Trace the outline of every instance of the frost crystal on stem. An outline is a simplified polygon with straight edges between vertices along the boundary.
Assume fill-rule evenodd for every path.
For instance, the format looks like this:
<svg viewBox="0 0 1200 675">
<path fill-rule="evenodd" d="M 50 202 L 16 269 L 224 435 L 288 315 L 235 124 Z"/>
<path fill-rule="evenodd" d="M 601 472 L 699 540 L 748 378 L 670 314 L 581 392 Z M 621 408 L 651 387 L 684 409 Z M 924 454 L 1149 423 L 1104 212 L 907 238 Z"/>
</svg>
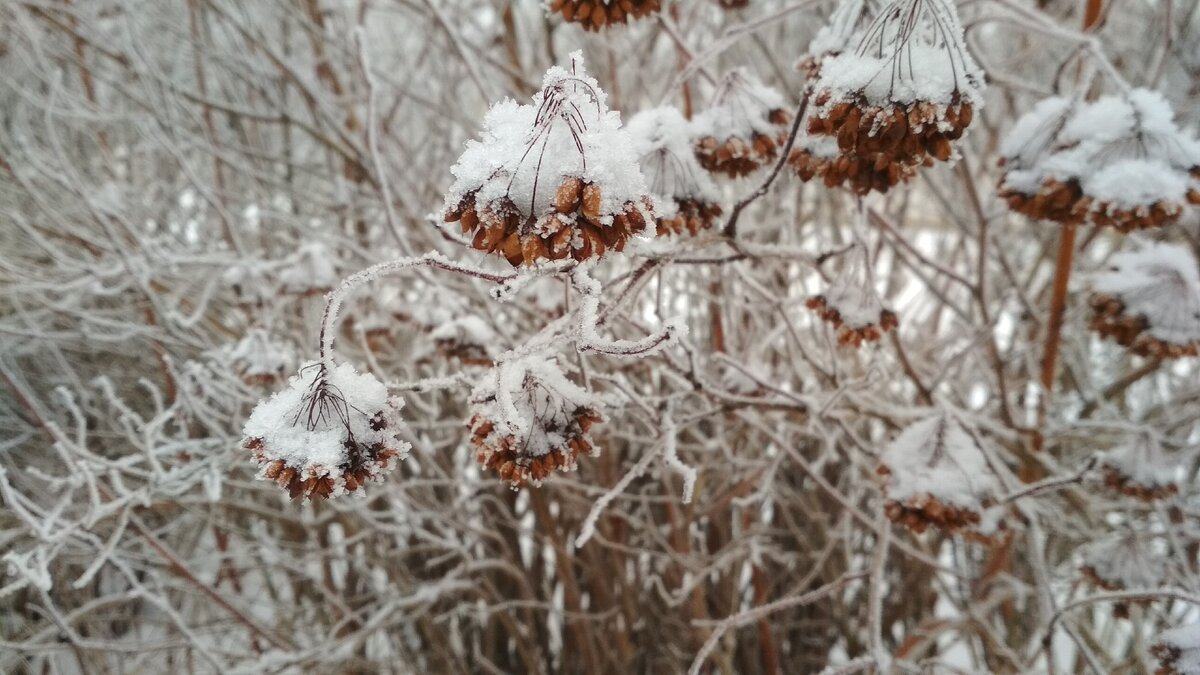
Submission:
<svg viewBox="0 0 1200 675">
<path fill-rule="evenodd" d="M 472 247 L 490 253 L 499 253 L 514 266 L 570 257 L 579 261 L 603 255 L 608 250 L 622 251 L 629 238 L 644 229 L 653 211 L 633 147 L 617 112 L 607 109 L 607 96 L 584 70 L 580 51 L 571 55 L 571 70 L 555 66 L 546 72 L 542 90 L 533 97 L 532 105 L 522 105 L 510 100 L 495 104 L 486 116 L 481 140 L 470 142 L 451 171 L 457 177 L 445 200 L 445 221 L 460 222 L 463 233 L 472 236 Z"/>
<path fill-rule="evenodd" d="M 810 55 L 811 69 L 818 76 L 812 88 L 813 106 L 805 127 L 809 136 L 836 139 L 837 155 L 830 144 L 805 139 L 788 160 L 803 180 L 820 175 L 829 187 L 845 184 L 858 195 L 872 190 L 883 192 L 913 177 L 918 167 L 952 159 L 952 142 L 958 140 L 972 121 L 976 110 L 982 105 L 983 74 L 967 52 L 954 4 L 943 0 L 895 0 L 882 9 L 866 28 L 852 36 L 857 48 L 840 52 L 839 35 L 861 21 L 866 3 L 852 2 L 842 6 L 834 17 L 836 23 L 815 47 L 829 52 Z"/>
<path fill-rule="evenodd" d="M 709 171 L 735 177 L 745 176 L 773 160 L 786 142 L 792 118 L 784 99 L 778 91 L 763 84 L 745 69 L 734 69 L 723 78 L 709 107 L 692 120 L 692 133 L 695 138 L 695 154 L 701 165 Z"/>
<path fill-rule="evenodd" d="M 1200 353 L 1200 263 L 1186 247 L 1172 244 L 1135 241 L 1135 248 L 1114 255 L 1108 269 L 1096 275 L 1092 283 L 1093 294 L 1090 301 L 1093 312 L 1090 327 L 1101 335 L 1111 339 L 1138 355 L 1163 358 L 1194 356 Z"/>
<path fill-rule="evenodd" d="M 640 158 L 640 164 L 655 202 L 656 232 L 658 236 L 680 235 L 685 231 L 692 235 L 709 228 L 722 213 L 719 193 L 709 174 L 701 167 L 692 149 L 688 133 L 688 122 L 675 107 L 665 106 L 640 112 L 629 121 L 627 128 Z"/>
<path fill-rule="evenodd" d="M 951 531 L 978 525 L 981 519 L 980 512 L 993 498 L 998 485 L 982 451 L 972 436 L 950 415 L 944 413 L 913 424 L 903 430 L 881 455 L 878 472 L 885 477 L 886 513 L 889 519 L 920 533 L 930 525 Z"/>
<path fill-rule="evenodd" d="M 349 363 L 332 366 L 322 362 L 310 362 L 292 377 L 286 388 L 258 404 L 243 428 L 244 446 L 250 450 L 260 466 L 259 478 L 274 481 L 287 490 L 292 498 L 327 498 L 356 490 L 366 482 L 375 479 L 408 454 L 409 445 L 398 438 L 402 399 L 388 396 L 386 387 L 370 374 L 359 374 Z"/>
<path fill-rule="evenodd" d="M 601 420 L 599 398 L 577 386 L 568 379 L 553 358 L 531 356 L 503 362 L 487 373 L 471 395 L 472 415 L 468 423 L 479 464 L 495 472 L 515 489 L 530 484 L 537 486 L 554 472 L 575 470 L 578 455 L 593 455 L 597 453 L 588 434 L 589 429 Z"/>
</svg>

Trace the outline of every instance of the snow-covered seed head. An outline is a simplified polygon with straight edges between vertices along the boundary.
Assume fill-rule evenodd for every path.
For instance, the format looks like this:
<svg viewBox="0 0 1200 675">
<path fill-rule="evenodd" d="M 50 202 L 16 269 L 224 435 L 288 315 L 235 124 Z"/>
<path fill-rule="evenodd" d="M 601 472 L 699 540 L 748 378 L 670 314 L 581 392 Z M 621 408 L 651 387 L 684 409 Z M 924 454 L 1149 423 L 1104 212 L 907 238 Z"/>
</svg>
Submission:
<svg viewBox="0 0 1200 675">
<path fill-rule="evenodd" d="M 863 342 L 878 341 L 883 334 L 898 327 L 898 318 L 894 312 L 884 307 L 874 287 L 863 247 L 858 246 L 845 255 L 845 264 L 826 292 L 809 298 L 805 305 L 837 329 L 838 344 L 858 348 Z"/>
<path fill-rule="evenodd" d="M 376 479 L 406 456 L 409 446 L 398 438 L 402 400 L 388 396 L 385 386 L 369 374 L 360 374 L 349 364 L 330 366 L 320 362 L 306 364 L 290 381 L 287 388 L 258 404 L 245 424 L 243 446 L 250 450 L 260 467 L 259 478 L 274 481 L 287 490 L 292 498 L 326 498 L 355 491 L 367 481 Z"/>
<path fill-rule="evenodd" d="M 1109 268 L 1095 276 L 1092 282 L 1093 294 L 1090 301 L 1093 312 L 1090 327 L 1102 336 L 1113 340 L 1138 355 L 1159 358 L 1175 358 L 1200 354 L 1200 263 L 1186 247 L 1167 243 L 1136 243 L 1133 249 L 1114 255 Z"/>
<path fill-rule="evenodd" d="M 1067 224 L 1087 222 L 1125 232 L 1160 227 L 1177 221 L 1187 203 L 1200 204 L 1200 145 L 1193 135 L 1177 127 L 1172 108 L 1160 93 L 1144 89 L 1135 89 L 1122 96 L 1104 96 L 1088 104 L 1057 97 L 1046 98 L 1018 120 L 1001 147 L 1003 174 L 998 190 L 1013 210 L 1034 218 Z"/>
<path fill-rule="evenodd" d="M 1116 449 L 1105 453 L 1100 460 L 1105 485 L 1119 493 L 1147 502 L 1167 498 L 1179 492 L 1175 479 L 1175 464 L 1164 454 L 1157 433 L 1147 430 L 1133 435 Z"/>
<path fill-rule="evenodd" d="M 695 140 L 695 154 L 701 165 L 708 171 L 734 177 L 745 176 L 773 160 L 786 141 L 792 119 L 782 95 L 775 89 L 765 86 L 744 69 L 734 69 L 723 78 L 715 94 L 711 105 L 692 120 L 691 132 Z"/>
<path fill-rule="evenodd" d="M 1158 636 L 1150 648 L 1150 652 L 1159 662 L 1159 668 L 1155 671 L 1156 675 L 1197 675 L 1200 671 L 1200 622 L 1174 628 Z"/>
<path fill-rule="evenodd" d="M 593 455 L 598 453 L 588 434 L 591 427 L 601 421 L 599 399 L 568 380 L 554 360 L 535 356 L 501 363 L 487 374 L 471 396 L 472 413 L 468 426 L 479 463 L 485 468 L 494 471 L 514 489 L 527 485 L 537 486 L 556 471 L 574 471 L 578 455 Z"/>
<path fill-rule="evenodd" d="M 1152 539 L 1136 532 L 1131 531 L 1085 547 L 1080 573 L 1090 583 L 1102 590 L 1112 591 L 1153 589 L 1160 586 L 1165 576 L 1166 562 Z M 1119 618 L 1128 616 L 1128 604 L 1124 602 L 1114 604 L 1113 615 Z"/>
<path fill-rule="evenodd" d="M 549 4 L 551 13 L 559 13 L 566 21 L 580 24 L 587 31 L 598 31 L 612 25 L 623 24 L 630 20 L 639 19 L 658 11 L 661 5 L 661 0 L 551 0 Z"/>
<path fill-rule="evenodd" d="M 952 159 L 952 143 L 961 137 L 982 104 L 983 73 L 967 53 L 954 4 L 945 0 L 894 0 L 882 9 L 866 28 L 852 35 L 858 46 L 839 52 L 835 45 L 817 61 L 819 74 L 812 88 L 811 113 L 804 127 L 810 136 L 827 136 L 837 141 L 836 160 L 827 150 L 816 158 L 835 161 L 812 161 L 812 150 L 801 145 L 789 160 L 802 179 L 821 175 L 828 186 L 845 185 L 860 195 L 872 190 L 883 192 L 913 177 L 918 167 Z M 837 28 L 842 31 L 860 21 L 866 3 L 847 3 L 834 18 L 842 22 Z"/>
<path fill-rule="evenodd" d="M 878 473 L 885 477 L 885 512 L 889 519 L 921 534 L 930 525 L 949 531 L 955 531 L 980 525 L 982 509 L 993 499 L 997 483 L 982 451 L 972 436 L 955 420 L 946 413 L 913 424 L 903 430 L 882 454 Z"/>
<path fill-rule="evenodd" d="M 547 72 L 542 89 L 528 106 L 509 100 L 494 105 L 485 118 L 482 139 L 470 142 L 451 171 L 457 178 L 446 197 L 445 221 L 460 222 L 463 234 L 471 236 L 471 245 L 478 250 L 501 255 L 514 266 L 570 257 L 578 261 L 601 256 L 608 250 L 622 251 L 628 239 L 644 229 L 652 215 L 651 202 L 627 133 L 622 127 L 619 114 L 607 108 L 607 96 L 584 70 L 581 53 L 575 52 L 570 70 L 555 66 Z"/>
<path fill-rule="evenodd" d="M 689 123 L 675 107 L 664 106 L 639 112 L 629 121 L 627 128 L 640 158 L 640 165 L 655 203 L 656 231 L 657 236 L 679 235 L 686 232 L 694 236 L 702 230 L 710 228 L 722 212 L 719 191 L 709 175 L 699 163 L 693 151 L 689 134 Z"/>
</svg>

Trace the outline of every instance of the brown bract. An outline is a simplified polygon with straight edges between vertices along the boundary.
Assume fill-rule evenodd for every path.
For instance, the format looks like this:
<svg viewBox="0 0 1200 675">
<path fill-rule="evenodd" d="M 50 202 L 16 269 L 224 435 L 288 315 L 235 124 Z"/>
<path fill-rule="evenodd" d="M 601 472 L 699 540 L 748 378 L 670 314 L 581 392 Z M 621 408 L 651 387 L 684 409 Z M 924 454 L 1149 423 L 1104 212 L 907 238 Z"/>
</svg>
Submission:
<svg viewBox="0 0 1200 675">
<path fill-rule="evenodd" d="M 1088 205 L 1078 181 L 1074 179 L 1063 181 L 1050 178 L 1044 181 L 1036 193 L 1031 194 L 1005 187 L 1005 180 L 1002 176 L 998 196 L 1006 200 L 1011 210 L 1037 220 L 1047 220 L 1064 224 L 1080 224 L 1085 220 L 1088 210 Z"/>
<path fill-rule="evenodd" d="M 1173 483 L 1159 484 L 1146 484 L 1130 476 L 1120 468 L 1106 463 L 1103 467 L 1103 479 L 1106 486 L 1124 495 L 1132 497 L 1145 502 L 1149 502 L 1168 498 L 1178 493 L 1178 486 Z"/>
<path fill-rule="evenodd" d="M 482 204 L 476 203 L 476 192 L 466 194 L 458 205 L 445 213 L 446 222 L 460 222 L 463 234 L 472 235 L 471 246 L 484 252 L 501 254 L 512 266 L 531 265 L 543 260 L 558 260 L 570 257 L 578 261 L 601 256 L 608 250 L 622 251 L 630 237 L 644 229 L 647 223 L 642 209 L 649 210 L 649 202 L 644 200 L 642 204 L 626 203 L 622 212 L 614 214 L 601 214 L 602 192 L 599 186 L 576 177 L 568 177 L 557 187 L 552 211 L 537 218 L 522 215 L 520 209 L 508 198 Z"/>
<path fill-rule="evenodd" d="M 568 471 L 575 468 L 578 455 L 588 455 L 593 453 L 593 447 L 586 435 L 591 426 L 601 421 L 600 415 L 594 410 L 580 408 L 575 411 L 569 424 L 560 429 L 546 429 L 567 439 L 563 445 L 551 448 L 549 452 L 540 456 L 532 456 L 526 453 L 522 441 L 515 436 L 497 434 L 495 422 L 478 414 L 472 417 L 468 424 L 471 431 L 471 443 L 476 449 L 477 461 L 486 469 L 496 471 L 500 478 L 515 489 L 531 484 L 538 485 L 557 470 Z"/>
<path fill-rule="evenodd" d="M 725 174 L 731 177 L 739 177 L 747 175 L 775 159 L 780 149 L 787 141 L 792 114 L 785 110 L 778 109 L 770 111 L 767 120 L 779 130 L 772 134 L 753 133 L 748 139 L 736 136 L 723 140 L 710 136 L 702 137 L 696 140 L 695 153 L 698 161 L 709 172 Z"/>
<path fill-rule="evenodd" d="M 1094 314 L 1088 326 L 1102 336 L 1113 340 L 1133 353 L 1142 356 L 1156 358 L 1176 358 L 1200 355 L 1200 344 L 1195 342 L 1184 344 L 1166 342 L 1155 337 L 1148 332 L 1149 327 L 1145 317 L 1126 313 L 1125 306 L 1118 297 L 1106 294 L 1094 294 L 1089 301 Z"/>
<path fill-rule="evenodd" d="M 813 101 L 815 112 L 808 119 L 807 132 L 812 135 L 836 137 L 840 155 L 846 159 L 827 168 L 821 174 L 829 186 L 847 184 L 856 193 L 862 194 L 872 190 L 883 192 L 912 177 L 918 167 L 937 161 L 948 161 L 952 155 L 952 142 L 958 140 L 973 120 L 973 104 L 956 97 L 946 106 L 923 101 L 906 104 L 872 105 L 862 95 L 830 104 L 831 92 L 825 91 L 815 95 Z M 803 178 L 810 170 L 801 157 L 792 157 L 797 171 Z M 815 168 L 810 175 L 818 175 Z"/>
<path fill-rule="evenodd" d="M 680 235 L 685 231 L 694 236 L 704 229 L 710 228 L 722 212 L 720 205 L 716 204 L 687 199 L 678 201 L 676 214 L 670 218 L 660 218 L 656 220 L 656 234 L 661 237 L 665 236 Z"/>
<path fill-rule="evenodd" d="M 838 344 L 851 346 L 857 348 L 861 346 L 864 341 L 877 341 L 881 339 L 883 333 L 898 327 L 898 319 L 895 313 L 890 310 L 885 309 L 881 311 L 878 323 L 873 323 L 861 326 L 852 326 L 845 322 L 840 312 L 828 302 L 824 295 L 817 295 L 809 298 L 806 302 L 806 306 L 815 312 L 824 320 L 828 322 L 838 329 Z"/>
<path fill-rule="evenodd" d="M 578 23 L 587 31 L 597 31 L 611 25 L 625 23 L 631 19 L 639 19 L 659 10 L 661 5 L 660 0 L 552 0 L 550 4 L 551 13 L 560 13 L 566 21 Z"/>
</svg>

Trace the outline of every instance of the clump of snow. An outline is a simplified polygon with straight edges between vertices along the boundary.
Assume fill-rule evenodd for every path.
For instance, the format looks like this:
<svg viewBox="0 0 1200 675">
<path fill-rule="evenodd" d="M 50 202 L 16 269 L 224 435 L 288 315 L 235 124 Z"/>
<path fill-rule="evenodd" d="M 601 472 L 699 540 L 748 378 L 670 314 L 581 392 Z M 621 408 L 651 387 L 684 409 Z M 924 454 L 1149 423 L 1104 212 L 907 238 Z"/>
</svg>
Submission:
<svg viewBox="0 0 1200 675">
<path fill-rule="evenodd" d="M 579 410 L 599 411 L 604 408 L 602 399 L 567 379 L 556 359 L 535 355 L 502 362 L 488 372 L 475 388 L 470 396 L 473 414 L 491 421 L 495 428 L 493 433 L 520 439 L 522 455 L 539 457 L 564 446 L 569 439 L 564 430 L 570 428 Z"/>
<path fill-rule="evenodd" d="M 1006 167 L 1010 172 L 1030 168 L 1055 144 L 1070 116 L 1074 102 L 1067 97 L 1053 96 L 1041 100 L 1019 118 L 999 145 L 999 151 Z"/>
<path fill-rule="evenodd" d="M 1149 430 L 1133 434 L 1115 449 L 1103 453 L 1099 460 L 1105 468 L 1116 472 L 1125 484 L 1145 490 L 1174 485 L 1177 466 L 1163 452 L 1157 433 Z"/>
<path fill-rule="evenodd" d="M 869 26 L 851 39 L 857 41 L 857 49 L 829 55 L 822 63 L 815 90 L 829 93 L 831 102 L 864 99 L 868 104 L 878 106 L 924 102 L 943 105 L 965 100 L 977 108 L 982 105 L 983 73 L 967 51 L 961 26 L 953 3 L 946 0 L 894 0 L 880 11 Z M 834 30 L 844 30 L 849 17 L 834 16 L 844 22 Z"/>
<path fill-rule="evenodd" d="M 1152 652 L 1164 666 L 1157 672 L 1169 675 L 1200 675 L 1200 622 L 1174 628 L 1160 634 L 1151 648 Z"/>
<path fill-rule="evenodd" d="M 627 128 L 651 194 L 659 207 L 656 212 L 661 218 L 675 215 L 669 210 L 676 207 L 677 200 L 689 199 L 711 203 L 719 202 L 720 193 L 708 173 L 701 167 L 692 150 L 692 127 L 679 110 L 671 106 L 663 106 L 639 112 L 629 120 Z"/>
<path fill-rule="evenodd" d="M 861 31 L 864 20 L 872 15 L 878 4 L 876 0 L 842 0 L 831 15 L 828 22 L 819 30 L 810 43 L 805 58 L 818 62 L 822 57 L 839 53 L 851 45 L 852 38 Z"/>
<path fill-rule="evenodd" d="M 914 497 L 931 496 L 943 504 L 978 511 L 982 509 L 984 502 L 996 493 L 997 482 L 980 447 L 960 423 L 947 414 L 940 414 L 910 425 L 904 429 L 881 455 L 880 462 L 888 468 L 886 492 L 890 499 L 901 501 Z"/>
<path fill-rule="evenodd" d="M 456 179 L 446 196 L 446 209 L 455 209 L 469 193 L 474 193 L 477 205 L 510 199 L 524 218 L 539 217 L 552 211 L 556 191 L 566 178 L 578 178 L 601 187 L 600 213 L 610 214 L 623 212 L 629 203 L 639 203 L 647 191 L 632 142 L 622 126 L 620 114 L 607 107 L 607 95 L 585 71 L 581 51 L 572 54 L 570 70 L 555 65 L 546 72 L 542 88 L 527 105 L 509 99 L 494 105 L 485 117 L 481 139 L 470 141 L 451 171 Z"/>
<path fill-rule="evenodd" d="M 748 139 L 756 135 L 773 136 L 780 133 L 780 124 L 772 119 L 772 114 L 787 110 L 789 106 L 779 91 L 764 84 L 744 68 L 736 68 L 726 74 L 715 93 L 709 107 L 692 119 L 692 136 L 697 137 L 708 137 L 722 143 L 731 139 Z"/>
<path fill-rule="evenodd" d="M 1168 163 L 1160 159 L 1129 158 L 1108 164 L 1083 179 L 1081 185 L 1085 194 L 1106 203 L 1106 208 L 1132 209 L 1157 202 L 1182 203 L 1186 198 L 1189 189 L 1194 182 L 1188 174 L 1180 171 L 1174 171 Z"/>
<path fill-rule="evenodd" d="M 1085 573 L 1101 586 L 1109 590 L 1143 590 L 1156 588 L 1161 585 L 1166 569 L 1166 562 L 1162 555 L 1155 552 L 1154 542 L 1134 532 L 1130 532 L 1087 546 L 1084 551 L 1083 562 Z"/>
<path fill-rule="evenodd" d="M 1120 300 L 1126 314 L 1145 318 L 1147 332 L 1159 341 L 1179 345 L 1187 345 L 1200 342 L 1200 265 L 1192 253 L 1184 246 L 1177 244 L 1135 241 L 1133 249 L 1117 253 L 1112 258 L 1108 269 L 1095 275 L 1091 287 L 1098 293 L 1110 295 Z"/>
<path fill-rule="evenodd" d="M 578 455 L 593 455 L 598 452 L 587 433 L 591 426 L 600 421 L 601 399 L 570 381 L 554 358 L 532 355 L 502 362 L 490 371 L 477 386 L 471 396 L 472 416 L 468 423 L 479 463 L 496 473 L 514 489 L 529 484 L 536 486 L 556 471 L 574 471 Z"/>
<path fill-rule="evenodd" d="M 1200 197 L 1200 180 L 1190 172 L 1200 165 L 1200 144 L 1192 134 L 1179 128 L 1168 100 L 1157 91 L 1139 88 L 1119 96 L 1105 96 L 1087 104 L 1055 96 L 1042 101 L 1019 119 L 1000 147 L 1007 171 L 1001 188 L 1035 195 L 1046 182 L 1079 184 L 1079 210 L 1089 211 L 1096 224 L 1113 224 L 1122 229 L 1159 226 L 1177 217 L 1183 203 Z M 1149 210 L 1156 205 L 1159 213 Z"/>
<path fill-rule="evenodd" d="M 397 437 L 403 400 L 388 395 L 386 387 L 370 373 L 359 373 L 348 363 L 329 366 L 320 362 L 310 362 L 291 378 L 286 388 L 255 406 L 243 429 L 247 447 L 254 451 L 263 469 L 259 477 L 280 481 L 279 471 L 293 471 L 287 477 L 297 481 L 330 478 L 334 495 L 352 489 L 365 478 L 374 478 L 385 468 L 389 457 L 404 458 L 409 447 Z M 345 480 L 347 473 L 355 478 L 349 485 Z"/>
</svg>

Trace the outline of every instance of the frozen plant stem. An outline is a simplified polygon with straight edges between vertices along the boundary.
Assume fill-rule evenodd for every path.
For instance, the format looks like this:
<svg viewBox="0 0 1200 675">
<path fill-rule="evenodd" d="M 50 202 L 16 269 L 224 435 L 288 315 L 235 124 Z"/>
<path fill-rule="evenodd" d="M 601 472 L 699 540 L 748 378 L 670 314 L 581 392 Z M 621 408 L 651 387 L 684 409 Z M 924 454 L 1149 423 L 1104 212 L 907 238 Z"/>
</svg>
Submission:
<svg viewBox="0 0 1200 675">
<path fill-rule="evenodd" d="M 330 366 L 335 336 L 334 326 L 337 320 L 340 309 L 347 295 L 361 285 L 376 278 L 414 267 L 431 267 L 490 281 L 494 283 L 501 283 L 515 278 L 515 274 L 501 275 L 495 274 L 454 262 L 435 252 L 431 252 L 415 258 L 402 258 L 378 264 L 347 277 L 339 286 L 328 293 L 325 309 L 323 313 L 319 337 L 320 345 L 320 360 L 326 367 Z"/>
</svg>

